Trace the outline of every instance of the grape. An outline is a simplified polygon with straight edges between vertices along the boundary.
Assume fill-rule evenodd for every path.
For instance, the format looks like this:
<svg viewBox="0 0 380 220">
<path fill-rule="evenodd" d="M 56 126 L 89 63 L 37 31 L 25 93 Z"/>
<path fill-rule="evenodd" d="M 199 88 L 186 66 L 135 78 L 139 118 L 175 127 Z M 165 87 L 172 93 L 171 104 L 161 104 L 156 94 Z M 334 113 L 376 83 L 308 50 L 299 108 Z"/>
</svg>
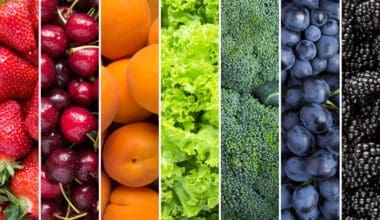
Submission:
<svg viewBox="0 0 380 220">
<path fill-rule="evenodd" d="M 309 185 L 299 185 L 295 190 L 292 196 L 292 201 L 294 208 L 295 209 L 297 213 L 303 214 L 307 214 L 313 212 L 317 207 L 319 199 L 319 197 L 318 193 L 313 186 Z"/>
<path fill-rule="evenodd" d="M 286 129 L 288 129 L 298 124 L 299 124 L 300 121 L 298 111 L 287 111 L 282 114 L 281 122 L 283 126 L 282 127 Z"/>
<path fill-rule="evenodd" d="M 335 35 L 337 34 L 339 30 L 339 26 L 338 22 L 334 19 L 328 19 L 324 25 L 322 26 L 321 30 L 322 34 L 327 35 Z"/>
<path fill-rule="evenodd" d="M 286 6 L 283 12 L 282 20 L 286 28 L 293 31 L 299 32 L 305 30 L 309 25 L 310 21 L 310 17 L 309 12 L 306 8 L 290 4 Z"/>
<path fill-rule="evenodd" d="M 322 59 L 327 59 L 332 57 L 338 52 L 339 46 L 338 41 L 335 37 L 326 35 L 322 35 L 320 39 L 317 43 L 318 57 Z"/>
<path fill-rule="evenodd" d="M 308 159 L 306 171 L 311 177 L 319 179 L 328 178 L 334 176 L 336 173 L 337 166 L 337 162 L 332 154 L 324 150 L 319 150 L 311 156 Z"/>
<path fill-rule="evenodd" d="M 293 65 L 295 61 L 295 56 L 293 50 L 291 48 L 284 46 L 282 46 L 281 49 L 281 68 L 285 70 L 289 70 Z"/>
<path fill-rule="evenodd" d="M 291 202 L 293 191 L 294 193 L 294 187 L 293 185 L 288 183 L 289 184 L 282 184 L 281 187 L 281 209 L 287 209 L 292 208 L 292 200 Z"/>
<path fill-rule="evenodd" d="M 281 30 L 281 45 L 293 48 L 294 47 L 296 46 L 299 41 L 300 41 L 301 37 L 299 32 L 292 31 L 284 27 L 282 27 Z"/>
<path fill-rule="evenodd" d="M 300 118 L 302 123 L 307 129 L 316 134 L 320 134 L 328 131 L 329 128 L 331 128 L 333 122 L 332 117 L 330 112 L 322 106 L 318 104 L 312 103 L 308 103 L 303 106 L 300 111 Z"/>
<path fill-rule="evenodd" d="M 302 126 L 298 125 L 296 125 L 286 131 L 286 142 L 288 147 L 290 151 L 296 155 L 303 156 L 305 156 L 309 154 L 314 146 L 315 142 L 314 137 L 307 129 Z"/>
<path fill-rule="evenodd" d="M 309 61 L 307 60 L 311 60 L 316 56 L 316 52 L 317 53 L 315 44 L 311 41 L 306 40 L 302 40 L 297 44 L 296 49 L 298 57 L 302 60 Z"/>
<path fill-rule="evenodd" d="M 312 75 L 312 67 L 310 63 L 310 62 L 297 59 L 296 60 L 292 68 L 291 70 L 290 68 L 290 73 L 294 78 L 301 79 L 305 78 Z"/>
<path fill-rule="evenodd" d="M 338 177 L 333 177 L 335 178 L 331 178 L 323 180 L 319 183 L 319 189 L 320 193 L 325 199 L 330 200 L 338 200 L 339 198 L 339 181 Z"/>
<path fill-rule="evenodd" d="M 287 177 L 292 180 L 296 182 L 301 182 L 306 181 L 310 179 L 309 175 L 306 173 L 307 163 L 307 159 L 304 157 L 292 156 L 294 157 L 292 157 L 286 161 L 285 168 L 284 172 Z"/>
<path fill-rule="evenodd" d="M 303 99 L 302 89 L 301 86 L 293 86 L 288 89 L 285 95 L 285 97 L 284 99 L 286 103 L 290 109 L 298 108 L 301 106 Z"/>
<path fill-rule="evenodd" d="M 324 103 L 327 99 L 328 98 L 330 93 L 330 89 L 328 85 L 324 80 L 320 80 L 315 78 L 309 78 L 304 81 L 302 90 L 303 92 L 303 97 L 304 101 L 314 103 Z"/>
<path fill-rule="evenodd" d="M 319 27 L 323 26 L 326 22 L 328 18 L 327 11 L 326 11 L 322 9 L 313 9 L 311 12 L 311 23 Z"/>
<path fill-rule="evenodd" d="M 321 213 L 325 218 L 325 219 L 338 220 L 339 218 L 339 201 L 335 200 L 324 200 L 320 205 L 320 209 Z"/>
<path fill-rule="evenodd" d="M 305 38 L 310 41 L 315 42 L 319 40 L 321 36 L 321 31 L 318 27 L 314 25 L 310 25 L 305 31 Z"/>
<path fill-rule="evenodd" d="M 312 60 L 311 64 L 313 69 L 313 75 L 317 75 L 325 70 L 326 70 L 327 66 L 327 60 L 325 59 L 321 59 L 317 57 L 316 57 Z"/>
</svg>

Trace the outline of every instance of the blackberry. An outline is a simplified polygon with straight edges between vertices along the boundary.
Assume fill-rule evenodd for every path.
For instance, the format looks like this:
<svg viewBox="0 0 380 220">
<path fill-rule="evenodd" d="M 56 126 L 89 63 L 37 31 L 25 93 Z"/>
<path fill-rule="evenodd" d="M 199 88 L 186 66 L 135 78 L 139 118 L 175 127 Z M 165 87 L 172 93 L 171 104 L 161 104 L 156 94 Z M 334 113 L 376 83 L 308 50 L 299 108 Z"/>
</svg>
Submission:
<svg viewBox="0 0 380 220">
<path fill-rule="evenodd" d="M 375 31 L 380 29 L 380 18 L 379 20 L 380 14 L 380 3 L 379 1 L 371 0 L 367 0 L 357 5 L 355 12 L 355 23 L 358 27 L 359 28 L 364 31 Z"/>
</svg>

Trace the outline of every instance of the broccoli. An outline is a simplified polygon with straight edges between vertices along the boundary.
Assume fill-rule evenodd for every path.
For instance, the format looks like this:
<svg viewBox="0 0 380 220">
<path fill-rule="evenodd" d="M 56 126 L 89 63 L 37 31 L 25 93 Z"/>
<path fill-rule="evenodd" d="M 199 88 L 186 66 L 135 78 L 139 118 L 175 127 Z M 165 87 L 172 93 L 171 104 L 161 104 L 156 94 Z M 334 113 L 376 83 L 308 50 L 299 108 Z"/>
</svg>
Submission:
<svg viewBox="0 0 380 220">
<path fill-rule="evenodd" d="M 235 219 L 241 217 L 241 219 L 274 219 L 278 214 L 277 210 L 278 204 L 278 108 L 263 105 L 256 99 L 246 94 L 242 95 L 232 90 L 222 89 L 222 109 L 221 113 L 222 121 L 222 132 L 221 136 L 222 148 L 222 201 L 223 219 Z"/>
<path fill-rule="evenodd" d="M 221 22 L 222 28 L 222 37 L 221 41 L 223 46 L 221 50 L 222 62 L 222 87 L 234 90 L 240 92 L 252 92 L 256 87 L 270 82 L 277 81 L 278 75 L 278 50 L 277 46 L 278 42 L 278 5 L 277 1 L 267 0 L 242 0 L 234 1 L 222 0 L 222 18 Z M 229 10 L 223 10 L 224 8 Z"/>
<path fill-rule="evenodd" d="M 244 0 L 232 1 L 222 0 L 222 67 L 221 134 L 222 176 L 221 193 L 222 219 L 278 219 L 278 96 L 278 31 L 278 1 L 262 0 Z"/>
</svg>

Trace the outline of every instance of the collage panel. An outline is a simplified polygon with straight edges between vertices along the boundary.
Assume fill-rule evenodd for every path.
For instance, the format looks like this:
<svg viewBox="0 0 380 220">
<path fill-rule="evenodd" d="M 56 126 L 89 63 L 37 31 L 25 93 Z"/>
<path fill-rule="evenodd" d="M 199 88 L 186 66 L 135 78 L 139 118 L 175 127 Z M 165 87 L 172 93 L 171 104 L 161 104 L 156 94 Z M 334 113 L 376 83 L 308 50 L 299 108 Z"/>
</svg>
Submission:
<svg viewBox="0 0 380 220">
<path fill-rule="evenodd" d="M 40 219 L 97 219 L 99 214 L 98 206 L 99 200 L 99 183 L 98 179 L 99 169 L 99 122 L 98 118 L 99 114 L 99 27 L 99 10 L 98 3 L 94 1 L 71 1 L 39 0 L 41 9 L 40 62 L 41 89 L 40 94 L 40 130 L 41 140 L 40 151 L 41 155 L 40 180 Z"/>
<path fill-rule="evenodd" d="M 241 0 L 235 1 L 221 0 L 221 7 L 221 123 L 221 219 L 278 219 L 279 181 L 278 177 L 279 167 L 278 153 L 279 149 L 279 95 L 278 28 L 278 22 L 279 2 L 269 0 Z"/>
<path fill-rule="evenodd" d="M 343 83 L 342 88 L 343 92 L 342 101 L 343 108 L 342 113 L 342 149 L 343 153 L 342 160 L 342 215 L 343 219 L 380 219 L 380 184 L 379 180 L 380 174 L 380 145 L 379 132 L 380 100 L 379 96 L 380 88 L 380 74 L 379 70 L 380 52 L 380 39 L 379 34 L 380 26 L 379 19 L 380 1 L 350 1 L 344 0 L 342 11 L 342 69 Z"/>
<path fill-rule="evenodd" d="M 205 219 L 214 220 L 219 219 L 219 79 L 220 75 L 219 64 L 219 5 L 218 0 L 185 1 L 167 0 L 161 0 L 161 116 L 160 120 L 161 156 L 160 164 L 161 168 L 160 185 L 161 219 L 165 220 L 178 219 Z"/>
<path fill-rule="evenodd" d="M 135 219 L 154 220 L 159 219 L 159 97 L 159 41 L 158 0 L 101 0 L 101 7 L 101 124 L 101 199 L 101 219 L 107 220 L 128 219 Z"/>
<path fill-rule="evenodd" d="M 23 0 L 21 1 L 1 1 L 0 4 L 0 219 L 19 219 L 26 218 L 37 219 L 39 212 L 39 196 L 38 192 L 39 188 L 39 154 L 38 150 L 39 140 L 39 104 L 38 100 L 39 96 L 39 89 L 38 60 L 39 56 L 38 45 L 39 26 L 38 5 L 38 1 L 30 0 Z"/>
<path fill-rule="evenodd" d="M 340 219 L 340 182 L 339 178 L 340 146 L 340 58 L 339 39 L 340 15 L 339 2 L 334 0 L 300 0 L 292 1 L 282 0 L 281 11 L 281 104 L 281 213 L 282 219 Z"/>
</svg>

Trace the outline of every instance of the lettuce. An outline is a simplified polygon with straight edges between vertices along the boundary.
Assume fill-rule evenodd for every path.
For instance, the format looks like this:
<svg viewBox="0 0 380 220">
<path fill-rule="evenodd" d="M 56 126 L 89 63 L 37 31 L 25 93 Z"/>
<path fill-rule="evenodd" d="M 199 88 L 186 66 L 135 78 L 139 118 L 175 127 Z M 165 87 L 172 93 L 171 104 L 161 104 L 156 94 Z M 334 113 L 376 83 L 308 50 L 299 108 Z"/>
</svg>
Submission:
<svg viewBox="0 0 380 220">
<path fill-rule="evenodd" d="M 161 31 L 161 130 L 161 216 L 163 220 L 176 219 L 218 219 L 219 159 L 219 112 L 218 108 L 219 104 L 218 43 L 219 30 L 218 25 L 218 0 L 206 0 L 202 1 L 196 0 L 185 1 L 177 0 L 164 0 L 162 4 L 163 27 Z"/>
</svg>

